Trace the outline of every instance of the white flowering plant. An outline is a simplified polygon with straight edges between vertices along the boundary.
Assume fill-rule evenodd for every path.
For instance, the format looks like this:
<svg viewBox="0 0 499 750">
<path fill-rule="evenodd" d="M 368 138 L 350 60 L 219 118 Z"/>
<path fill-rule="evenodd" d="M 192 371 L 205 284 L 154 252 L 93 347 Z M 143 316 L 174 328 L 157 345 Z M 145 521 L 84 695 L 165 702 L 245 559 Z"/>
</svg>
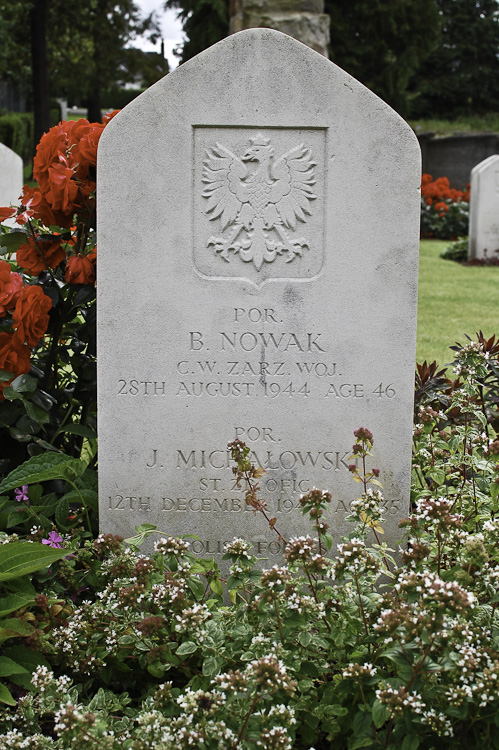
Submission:
<svg viewBox="0 0 499 750">
<path fill-rule="evenodd" d="M 156 529 L 143 526 L 129 543 L 107 533 L 96 537 L 67 535 L 60 541 L 67 554 L 47 570 L 32 573 L 30 585 L 39 594 L 11 615 L 32 624 L 28 636 L 16 632 L 0 648 L 0 667 L 20 649 L 33 653 L 30 681 L 12 674 L 6 679 L 13 702 L 0 708 L 0 747 L 9 750 L 174 750 L 192 748 L 232 750 L 315 750 L 373 748 L 391 750 L 499 748 L 499 441 L 496 434 L 498 349 L 494 340 L 480 336 L 457 350 L 453 381 L 432 365 L 419 370 L 410 515 L 401 522 L 400 545 L 390 550 L 382 540 L 385 504 L 381 473 L 370 465 L 374 436 L 364 427 L 356 429 L 350 471 L 360 490 L 350 509 L 351 534 L 334 540 L 326 522 L 331 494 L 315 488 L 301 498 L 302 512 L 310 518 L 310 535 L 289 538 L 270 515 L 257 483 L 263 472 L 249 462 L 249 449 L 239 441 L 231 444 L 236 479 L 245 490 L 246 500 L 286 548 L 281 563 L 262 570 L 250 543 L 238 537 L 225 547 L 228 575 L 190 551 L 189 540 L 161 535 L 152 555 L 141 554 L 140 543 Z"/>
</svg>

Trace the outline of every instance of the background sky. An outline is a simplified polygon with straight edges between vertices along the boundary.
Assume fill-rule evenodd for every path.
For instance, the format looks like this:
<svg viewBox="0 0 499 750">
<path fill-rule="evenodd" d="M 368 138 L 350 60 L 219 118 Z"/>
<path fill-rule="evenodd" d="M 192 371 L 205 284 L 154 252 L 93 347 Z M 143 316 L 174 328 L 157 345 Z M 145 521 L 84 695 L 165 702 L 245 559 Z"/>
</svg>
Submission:
<svg viewBox="0 0 499 750">
<path fill-rule="evenodd" d="M 170 10 L 164 11 L 162 0 L 135 0 L 136 4 L 140 9 L 143 16 L 148 15 L 155 10 L 162 30 L 162 34 L 165 46 L 165 55 L 169 61 L 170 69 L 178 66 L 178 59 L 172 54 L 174 47 L 182 41 L 183 37 L 181 23 L 176 19 L 177 11 Z M 138 39 L 133 42 L 133 46 L 138 47 L 146 51 L 153 51 L 160 52 L 160 39 L 156 45 L 152 44 L 145 39 Z"/>
</svg>

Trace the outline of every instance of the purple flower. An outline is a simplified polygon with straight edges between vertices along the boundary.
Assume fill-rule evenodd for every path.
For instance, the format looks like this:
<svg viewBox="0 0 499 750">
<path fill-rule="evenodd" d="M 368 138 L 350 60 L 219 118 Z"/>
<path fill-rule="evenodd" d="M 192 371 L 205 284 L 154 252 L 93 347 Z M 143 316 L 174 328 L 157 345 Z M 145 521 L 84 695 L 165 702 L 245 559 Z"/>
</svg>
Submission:
<svg viewBox="0 0 499 750">
<path fill-rule="evenodd" d="M 17 488 L 14 491 L 16 496 L 16 500 L 19 502 L 22 501 L 28 504 L 29 503 L 28 490 L 28 485 L 23 485 L 21 489 Z"/>
<path fill-rule="evenodd" d="M 51 531 L 48 536 L 48 539 L 42 538 L 42 544 L 46 544 L 54 548 L 62 549 L 61 542 L 63 541 L 62 537 L 55 531 Z"/>
</svg>

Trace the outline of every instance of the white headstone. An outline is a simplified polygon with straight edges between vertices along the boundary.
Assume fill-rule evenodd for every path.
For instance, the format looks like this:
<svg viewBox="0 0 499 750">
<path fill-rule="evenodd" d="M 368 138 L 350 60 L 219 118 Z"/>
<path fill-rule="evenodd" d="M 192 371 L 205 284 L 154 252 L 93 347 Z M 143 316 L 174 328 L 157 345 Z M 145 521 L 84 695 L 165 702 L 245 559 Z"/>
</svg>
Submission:
<svg viewBox="0 0 499 750">
<path fill-rule="evenodd" d="M 23 162 L 20 156 L 4 144 L 0 143 L 0 207 L 6 207 L 12 204 L 18 205 L 23 185 Z M 2 223 L 12 226 L 17 226 L 13 220 L 7 220 Z"/>
<path fill-rule="evenodd" d="M 375 455 L 370 465 L 381 469 L 388 509 L 388 539 L 399 539 L 398 519 L 408 514 L 415 351 L 419 222 L 420 151 L 412 130 L 393 110 L 344 71 L 292 38 L 274 30 L 252 29 L 232 35 L 175 70 L 127 106 L 104 130 L 98 154 L 99 216 L 98 349 L 100 529 L 131 536 L 137 523 L 150 522 L 169 535 L 197 534 L 193 549 L 201 554 L 222 553 L 224 542 L 241 535 L 254 543 L 257 555 L 276 560 L 280 552 L 275 534 L 244 503 L 243 493 L 235 489 L 226 444 L 237 437 L 251 446 L 254 461 L 267 471 L 261 481 L 262 495 L 285 536 L 310 531 L 297 503 L 300 495 L 315 486 L 333 492 L 329 522 L 336 539 L 347 530 L 348 503 L 360 493 L 348 469 L 354 430 L 364 425 L 374 433 Z"/>
<path fill-rule="evenodd" d="M 468 257 L 471 261 L 477 259 L 490 260 L 499 258 L 499 155 L 493 155 L 484 160 L 474 167 L 471 173 L 470 212 Z"/>
</svg>

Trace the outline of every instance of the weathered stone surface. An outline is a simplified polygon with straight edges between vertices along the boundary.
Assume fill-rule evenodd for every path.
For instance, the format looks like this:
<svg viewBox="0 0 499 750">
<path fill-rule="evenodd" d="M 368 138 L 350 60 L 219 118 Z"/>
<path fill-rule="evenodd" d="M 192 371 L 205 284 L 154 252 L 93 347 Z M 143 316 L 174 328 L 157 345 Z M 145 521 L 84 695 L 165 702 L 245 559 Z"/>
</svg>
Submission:
<svg viewBox="0 0 499 750">
<path fill-rule="evenodd" d="M 11 204 L 18 204 L 19 197 L 22 191 L 23 181 L 23 162 L 21 157 L 16 153 L 5 145 L 0 142 L 0 206 L 8 206 Z M 8 225 L 15 226 L 14 220 L 8 220 L 3 222 Z"/>
<path fill-rule="evenodd" d="M 470 216 L 468 255 L 469 259 L 499 259 L 499 155 L 494 155 L 487 158 L 474 167 L 471 174 Z"/>
<path fill-rule="evenodd" d="M 260 27 L 274 29 L 287 34 L 300 41 L 324 56 L 328 58 L 328 46 L 330 38 L 330 16 L 324 13 L 324 0 L 236 0 L 231 3 L 230 30 L 231 34 L 247 29 Z"/>
<path fill-rule="evenodd" d="M 260 483 L 271 514 L 286 536 L 309 531 L 298 506 L 299 495 L 315 486 L 333 492 L 329 521 L 336 539 L 349 528 L 344 520 L 359 489 L 348 470 L 354 429 L 364 425 L 375 434 L 375 453 L 371 465 L 380 468 L 387 504 L 387 540 L 399 539 L 398 519 L 408 513 L 415 347 L 419 221 L 420 152 L 413 132 L 392 109 L 346 73 L 305 46 L 276 31 L 255 29 L 231 36 L 174 71 L 125 108 L 105 129 L 99 147 L 99 228 L 98 341 L 100 518 L 102 530 L 130 536 L 136 524 L 149 521 L 168 534 L 196 534 L 195 552 L 220 555 L 224 542 L 240 535 L 253 541 L 259 556 L 277 560 L 280 550 L 273 533 L 244 503 L 243 494 L 234 487 L 226 443 L 238 436 L 252 448 L 254 461 L 267 470 Z"/>
</svg>

